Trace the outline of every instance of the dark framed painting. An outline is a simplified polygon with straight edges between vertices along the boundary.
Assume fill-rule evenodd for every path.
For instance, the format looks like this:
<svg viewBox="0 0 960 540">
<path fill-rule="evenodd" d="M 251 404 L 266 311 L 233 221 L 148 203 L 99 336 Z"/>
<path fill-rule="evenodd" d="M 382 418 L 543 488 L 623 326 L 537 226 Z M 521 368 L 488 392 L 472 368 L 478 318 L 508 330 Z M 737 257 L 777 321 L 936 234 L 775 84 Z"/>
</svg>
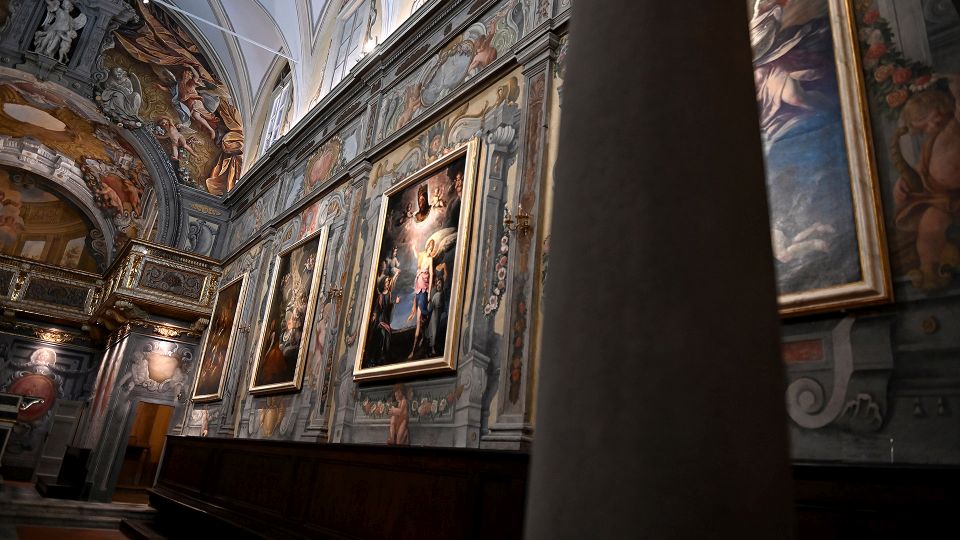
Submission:
<svg viewBox="0 0 960 540">
<path fill-rule="evenodd" d="M 365 295 L 363 317 L 354 369 L 354 380 L 369 380 L 404 375 L 454 371 L 456 366 L 467 263 L 471 234 L 473 200 L 476 187 L 479 141 L 475 139 L 422 169 L 386 191 L 383 196 Z"/>
<path fill-rule="evenodd" d="M 277 255 L 274 266 L 275 270 L 270 284 L 266 311 L 258 343 L 258 353 L 251 378 L 250 393 L 257 394 L 298 390 L 301 384 L 313 317 L 321 278 L 328 228 L 324 227 L 283 250 Z"/>
<path fill-rule="evenodd" d="M 842 309 L 891 301 L 892 292 L 875 162 L 869 136 L 870 124 L 864 112 L 865 94 L 861 78 L 851 3 L 847 0 L 748 0 L 753 64 L 765 160 L 773 246 L 781 315 L 793 315 Z"/>
<path fill-rule="evenodd" d="M 232 356 L 244 302 L 247 278 L 245 273 L 220 287 L 218 292 L 209 329 L 204 342 L 193 392 L 193 402 L 208 402 L 222 399 L 228 364 Z"/>
</svg>

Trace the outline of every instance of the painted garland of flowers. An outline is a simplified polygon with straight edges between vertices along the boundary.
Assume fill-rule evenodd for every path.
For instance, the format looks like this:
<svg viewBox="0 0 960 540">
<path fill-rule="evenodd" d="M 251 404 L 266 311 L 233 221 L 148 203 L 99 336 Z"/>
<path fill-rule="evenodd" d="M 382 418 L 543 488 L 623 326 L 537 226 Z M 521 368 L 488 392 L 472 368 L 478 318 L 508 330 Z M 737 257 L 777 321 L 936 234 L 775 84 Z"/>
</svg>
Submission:
<svg viewBox="0 0 960 540">
<path fill-rule="evenodd" d="M 877 103 L 884 115 L 895 119 L 900 109 L 912 95 L 926 89 L 941 80 L 933 74 L 931 67 L 923 63 L 907 59 L 894 43 L 894 35 L 888 21 L 881 16 L 874 0 L 862 0 L 857 2 L 857 13 L 860 28 L 858 36 L 860 40 L 864 67 L 867 73 L 866 82 L 873 101 Z"/>
<path fill-rule="evenodd" d="M 408 395 L 409 415 L 410 420 L 432 421 L 452 411 L 452 407 L 462 394 L 464 386 L 458 385 L 445 395 L 441 396 L 414 395 L 412 389 Z M 391 396 L 374 401 L 365 396 L 361 404 L 361 408 L 365 415 L 374 419 L 384 419 L 389 417 L 389 409 L 398 406 L 398 402 Z"/>
<path fill-rule="evenodd" d="M 509 251 L 509 229 L 505 228 L 500 240 L 499 250 L 494 270 L 492 290 L 484 309 L 485 316 L 491 316 L 498 310 L 500 303 L 500 299 L 505 292 L 507 267 Z M 505 220 L 509 216 L 509 212 L 505 210 Z"/>
</svg>

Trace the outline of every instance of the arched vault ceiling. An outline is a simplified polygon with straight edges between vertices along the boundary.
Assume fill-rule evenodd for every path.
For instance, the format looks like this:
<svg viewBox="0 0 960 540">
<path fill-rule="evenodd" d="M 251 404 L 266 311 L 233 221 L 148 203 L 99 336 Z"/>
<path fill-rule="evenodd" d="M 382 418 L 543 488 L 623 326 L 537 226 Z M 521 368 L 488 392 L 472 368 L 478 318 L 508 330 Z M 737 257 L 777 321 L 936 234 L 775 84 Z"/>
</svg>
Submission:
<svg viewBox="0 0 960 540">
<path fill-rule="evenodd" d="M 313 79 L 311 74 L 314 42 L 313 36 L 323 17 L 329 0 L 165 0 L 157 4 L 169 3 L 184 11 L 223 27 L 296 60 L 290 64 L 295 86 L 302 91 L 304 82 Z M 251 121 L 259 103 L 272 91 L 277 65 L 285 59 L 278 55 L 198 20 L 185 17 L 182 13 L 175 13 L 176 17 L 194 27 L 218 56 L 218 60 L 240 99 L 244 115 Z"/>
</svg>

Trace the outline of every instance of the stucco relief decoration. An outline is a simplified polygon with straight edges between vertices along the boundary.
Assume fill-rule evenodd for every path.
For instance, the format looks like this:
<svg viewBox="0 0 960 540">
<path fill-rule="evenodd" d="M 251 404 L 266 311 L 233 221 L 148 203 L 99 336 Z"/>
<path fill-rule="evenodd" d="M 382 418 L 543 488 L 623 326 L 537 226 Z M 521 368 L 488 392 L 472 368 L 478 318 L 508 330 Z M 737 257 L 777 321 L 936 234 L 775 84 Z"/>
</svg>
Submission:
<svg viewBox="0 0 960 540">
<path fill-rule="evenodd" d="M 46 0 L 46 14 L 40 30 L 34 34 L 34 44 L 36 52 L 51 58 L 55 58 L 62 63 L 66 63 L 73 42 L 78 36 L 79 31 L 86 25 L 87 19 L 86 15 L 79 11 L 71 0 Z"/>
<path fill-rule="evenodd" d="M 120 67 L 114 67 L 110 71 L 97 97 L 101 107 L 106 115 L 117 122 L 120 127 L 140 128 L 144 124 L 138 116 L 140 108 L 143 102 L 143 95 L 142 84 L 135 73 L 131 73 Z"/>
<path fill-rule="evenodd" d="M 183 391 L 187 376 L 192 366 L 192 352 L 176 343 L 167 343 L 155 342 L 147 344 L 141 351 L 136 352 L 126 387 L 141 386 L 153 392 L 165 392 L 171 388 L 175 389 L 178 398 L 183 396 Z"/>
<path fill-rule="evenodd" d="M 480 72 L 516 43 L 523 30 L 523 9 L 518 0 L 510 0 L 447 44 L 441 51 L 384 96 L 379 122 L 379 130 L 377 140 L 381 140 L 398 130 L 444 98 L 463 83 Z"/>
<path fill-rule="evenodd" d="M 98 100 L 103 110 L 116 122 L 128 127 L 146 126 L 166 153 L 181 182 L 220 196 L 231 190 L 241 175 L 244 139 L 241 114 L 222 79 L 218 77 L 194 40 L 170 17 L 154 5 L 136 2 L 139 17 L 113 33 L 114 46 L 106 50 L 101 61 L 108 74 L 98 91 Z"/>
</svg>

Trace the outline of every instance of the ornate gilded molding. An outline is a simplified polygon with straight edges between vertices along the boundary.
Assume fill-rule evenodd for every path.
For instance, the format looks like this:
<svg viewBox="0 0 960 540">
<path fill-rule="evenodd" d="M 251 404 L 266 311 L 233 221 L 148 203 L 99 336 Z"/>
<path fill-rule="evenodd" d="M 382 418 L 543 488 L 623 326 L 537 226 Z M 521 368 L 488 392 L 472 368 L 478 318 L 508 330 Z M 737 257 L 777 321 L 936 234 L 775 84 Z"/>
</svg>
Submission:
<svg viewBox="0 0 960 540">
<path fill-rule="evenodd" d="M 158 336 L 198 336 L 206 325 L 221 273 L 221 266 L 212 260 L 141 241 L 129 242 L 104 276 L 4 255 L 0 255 L 0 308 L 9 319 L 21 313 L 53 322 L 90 328 L 90 323 L 100 324 L 112 331 L 131 322 L 147 326 Z M 151 320 L 151 315 L 185 321 L 193 326 L 183 327 Z M 45 341 L 62 343 L 59 332 L 36 336 Z"/>
</svg>

